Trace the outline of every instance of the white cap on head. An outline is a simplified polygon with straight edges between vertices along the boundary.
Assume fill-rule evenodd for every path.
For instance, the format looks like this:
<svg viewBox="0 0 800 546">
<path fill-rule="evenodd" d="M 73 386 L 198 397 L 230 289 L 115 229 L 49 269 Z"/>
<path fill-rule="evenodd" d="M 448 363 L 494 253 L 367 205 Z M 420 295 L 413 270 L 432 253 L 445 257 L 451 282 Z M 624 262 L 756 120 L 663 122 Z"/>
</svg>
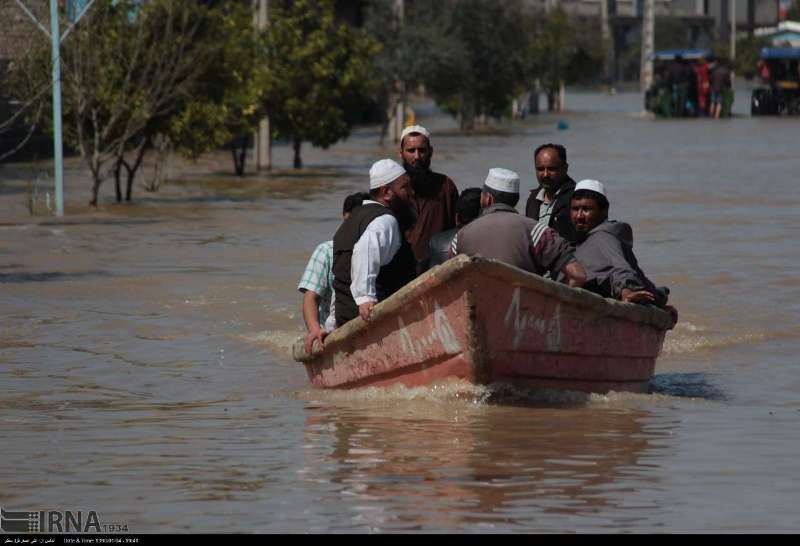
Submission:
<svg viewBox="0 0 800 546">
<path fill-rule="evenodd" d="M 498 191 L 519 194 L 520 179 L 519 175 L 515 172 L 504 168 L 491 168 L 485 181 L 485 186 Z"/>
<path fill-rule="evenodd" d="M 431 144 L 431 139 L 430 132 L 425 128 L 419 125 L 414 125 L 407 127 L 402 131 L 401 136 L 400 142 L 402 143 L 403 139 L 408 135 L 412 133 L 417 133 L 421 134 L 427 138 L 429 145 Z"/>
<path fill-rule="evenodd" d="M 589 190 L 598 193 L 602 195 L 608 199 L 608 197 L 604 185 L 600 182 L 596 180 L 590 179 L 584 179 L 577 183 L 574 191 L 576 192 L 580 190 Z"/>
<path fill-rule="evenodd" d="M 390 159 L 383 159 L 374 163 L 370 169 L 370 190 L 389 184 L 400 177 L 406 174 L 405 169 L 396 162 Z"/>
</svg>

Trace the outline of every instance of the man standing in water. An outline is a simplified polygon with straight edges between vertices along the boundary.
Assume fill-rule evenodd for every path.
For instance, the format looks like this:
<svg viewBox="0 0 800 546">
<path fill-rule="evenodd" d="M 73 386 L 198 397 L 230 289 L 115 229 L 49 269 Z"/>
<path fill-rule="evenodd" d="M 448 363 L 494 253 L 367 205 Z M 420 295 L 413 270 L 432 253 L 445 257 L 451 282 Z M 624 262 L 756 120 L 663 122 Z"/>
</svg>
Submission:
<svg viewBox="0 0 800 546">
<path fill-rule="evenodd" d="M 587 278 L 584 288 L 604 296 L 632 303 L 654 304 L 669 311 L 677 323 L 677 309 L 667 305 L 669 290 L 665 287 L 656 287 L 643 273 L 633 252 L 633 236 L 631 226 L 627 223 L 608 220 L 609 203 L 604 185 L 597 180 L 583 180 L 577 184 L 571 200 L 571 219 L 575 226 L 578 237 L 578 243 L 575 255 L 586 270 Z"/>
<path fill-rule="evenodd" d="M 574 256 L 569 243 L 544 224 L 519 215 L 515 207 L 519 199 L 519 176 L 515 172 L 501 168 L 494 168 L 489 171 L 482 190 L 480 203 L 482 208 L 480 217 L 461 229 L 456 235 L 451 246 L 451 257 L 460 254 L 495 259 L 527 271 L 541 275 L 549 271 L 552 277 L 561 272 L 570 286 L 580 287 L 585 280 L 585 272 Z"/>
<path fill-rule="evenodd" d="M 429 241 L 433 235 L 455 227 L 455 207 L 458 197 L 458 189 L 450 178 L 443 174 L 433 172 L 430 167 L 433 151 L 429 130 L 421 126 L 416 125 L 405 128 L 402 134 L 400 144 L 400 157 L 414 192 L 411 202 L 412 209 L 416 216 L 414 226 L 406 232 L 406 236 L 413 250 L 416 262 L 423 262 L 429 256 Z"/>
<path fill-rule="evenodd" d="M 334 257 L 333 261 L 334 285 L 336 301 L 335 314 L 337 327 L 359 316 L 366 321 L 370 320 L 372 309 L 377 302 L 384 300 L 416 277 L 416 262 L 410 246 L 403 234 L 410 226 L 413 216 L 410 210 L 410 203 L 415 193 L 404 168 L 391 159 L 384 159 L 374 163 L 370 170 L 370 186 L 369 199 L 365 200 L 338 229 L 333 240 Z"/>
<path fill-rule="evenodd" d="M 303 294 L 302 312 L 307 331 L 305 342 L 306 353 L 311 354 L 314 339 L 322 343 L 325 337 L 336 327 L 335 318 L 335 299 L 333 295 L 333 241 L 329 240 L 319 244 L 311 255 L 297 289 Z M 353 209 L 361 205 L 363 200 L 369 197 L 367 193 L 357 192 L 346 197 L 343 204 L 343 221 L 348 219 Z"/>
<path fill-rule="evenodd" d="M 571 242 L 575 241 L 574 227 L 570 221 L 569 210 L 570 199 L 576 183 L 568 174 L 567 152 L 563 145 L 548 143 L 540 146 L 534 151 L 534 161 L 535 171 L 539 187 L 531 191 L 526 204 L 526 216 L 543 223 L 552 228 L 562 237 Z"/>
</svg>

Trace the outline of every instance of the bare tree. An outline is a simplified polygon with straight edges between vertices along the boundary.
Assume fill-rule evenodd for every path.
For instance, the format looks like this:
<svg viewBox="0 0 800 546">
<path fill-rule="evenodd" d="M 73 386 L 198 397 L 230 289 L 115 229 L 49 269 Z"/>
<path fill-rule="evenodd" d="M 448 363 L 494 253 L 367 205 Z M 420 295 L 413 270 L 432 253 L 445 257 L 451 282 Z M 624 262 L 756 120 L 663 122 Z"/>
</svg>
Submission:
<svg viewBox="0 0 800 546">
<path fill-rule="evenodd" d="M 97 205 L 99 189 L 109 173 L 115 176 L 117 201 L 123 200 L 121 181 L 123 173 L 127 176 L 126 200 L 130 200 L 134 177 L 156 135 L 191 94 L 200 76 L 207 71 L 209 49 L 219 47 L 202 37 L 212 24 L 212 11 L 191 0 L 153 0 L 142 5 L 131 0 L 97 0 L 81 25 L 77 26 L 61 49 L 62 101 L 65 141 L 80 152 L 93 176 L 90 204 Z M 49 78 L 49 53 L 42 47 L 33 57 L 30 66 L 41 68 L 36 72 L 39 86 Z M 46 101 L 40 101 L 44 109 L 50 108 Z"/>
</svg>

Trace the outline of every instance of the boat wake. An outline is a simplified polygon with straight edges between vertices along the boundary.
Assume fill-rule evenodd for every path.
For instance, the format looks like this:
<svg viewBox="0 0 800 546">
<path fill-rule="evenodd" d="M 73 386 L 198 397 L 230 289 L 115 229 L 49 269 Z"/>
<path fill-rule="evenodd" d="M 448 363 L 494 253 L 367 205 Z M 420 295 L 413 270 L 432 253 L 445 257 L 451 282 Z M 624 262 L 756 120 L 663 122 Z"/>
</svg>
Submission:
<svg viewBox="0 0 800 546">
<path fill-rule="evenodd" d="M 296 330 L 270 330 L 238 335 L 239 338 L 248 343 L 264 347 L 282 357 L 292 360 L 292 348 L 294 344 L 304 333 L 298 329 Z"/>
<path fill-rule="evenodd" d="M 392 406 L 412 402 L 455 407 L 459 405 L 476 407 L 487 406 L 560 407 L 578 407 L 597 404 L 604 405 L 634 396 L 639 397 L 648 395 L 625 393 L 611 393 L 604 395 L 592 393 L 547 389 L 537 389 L 502 383 L 494 383 L 490 385 L 476 385 L 460 379 L 451 379 L 430 385 L 419 387 L 406 387 L 400 384 L 384 387 L 369 387 L 342 390 L 334 389 L 308 389 L 295 393 L 297 398 L 314 403 L 329 404 Z"/>
<path fill-rule="evenodd" d="M 746 332 L 742 333 L 714 331 L 688 322 L 677 324 L 673 331 L 667 334 L 662 351 L 662 355 L 678 355 L 704 351 L 718 350 L 741 344 L 766 342 L 773 339 L 799 337 L 800 331 L 796 329 L 781 330 L 769 332 Z"/>
</svg>

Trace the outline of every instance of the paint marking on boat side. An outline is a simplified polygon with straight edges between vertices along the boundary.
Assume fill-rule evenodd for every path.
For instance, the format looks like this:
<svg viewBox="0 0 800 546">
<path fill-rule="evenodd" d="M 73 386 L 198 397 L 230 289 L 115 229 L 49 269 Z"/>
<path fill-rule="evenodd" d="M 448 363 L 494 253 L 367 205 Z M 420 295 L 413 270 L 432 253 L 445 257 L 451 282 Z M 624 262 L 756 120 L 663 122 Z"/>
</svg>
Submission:
<svg viewBox="0 0 800 546">
<path fill-rule="evenodd" d="M 401 348 L 404 353 L 413 355 L 417 359 L 421 359 L 424 353 L 424 350 L 434 345 L 437 341 L 441 343 L 444 350 L 447 354 L 455 354 L 461 352 L 461 348 L 446 314 L 436 302 L 434 302 L 435 310 L 433 314 L 434 322 L 434 327 L 429 335 L 413 340 L 402 317 L 398 316 L 398 328 L 400 336 L 400 342 Z"/>
<path fill-rule="evenodd" d="M 520 300 L 521 296 L 519 287 L 517 287 L 513 293 L 511 301 L 504 318 L 504 325 L 508 328 L 513 328 L 512 348 L 517 349 L 524 336 L 526 330 L 532 330 L 539 334 L 545 336 L 548 351 L 558 351 L 561 345 L 560 333 L 561 335 L 560 320 L 560 303 L 557 305 L 553 320 L 549 320 L 539 317 L 532 313 L 524 313 L 520 311 Z"/>
</svg>

